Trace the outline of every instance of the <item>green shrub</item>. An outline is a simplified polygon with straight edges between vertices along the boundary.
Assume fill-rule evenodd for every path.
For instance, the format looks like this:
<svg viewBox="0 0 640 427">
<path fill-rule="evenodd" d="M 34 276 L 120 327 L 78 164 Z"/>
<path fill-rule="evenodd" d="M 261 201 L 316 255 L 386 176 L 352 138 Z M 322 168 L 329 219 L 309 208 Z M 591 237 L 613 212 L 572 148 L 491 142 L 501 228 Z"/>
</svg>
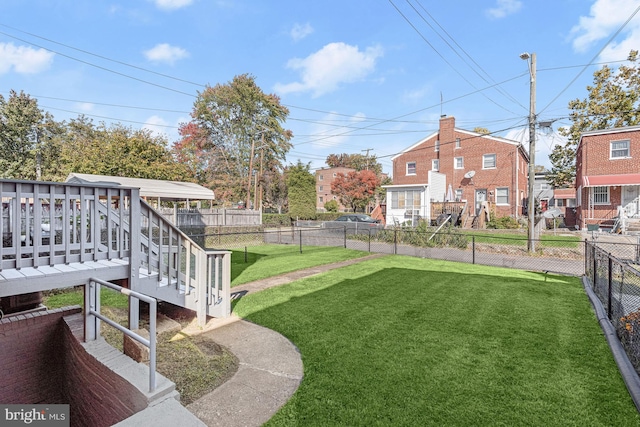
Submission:
<svg viewBox="0 0 640 427">
<path fill-rule="evenodd" d="M 486 228 L 491 229 L 516 229 L 520 228 L 520 225 L 516 219 L 508 216 L 499 217 L 493 216 L 491 220 L 486 223 Z"/>
<path fill-rule="evenodd" d="M 324 207 L 327 212 L 331 212 L 333 213 L 338 212 L 339 205 L 338 205 L 337 201 L 333 200 L 328 200 L 324 205 Z"/>
</svg>

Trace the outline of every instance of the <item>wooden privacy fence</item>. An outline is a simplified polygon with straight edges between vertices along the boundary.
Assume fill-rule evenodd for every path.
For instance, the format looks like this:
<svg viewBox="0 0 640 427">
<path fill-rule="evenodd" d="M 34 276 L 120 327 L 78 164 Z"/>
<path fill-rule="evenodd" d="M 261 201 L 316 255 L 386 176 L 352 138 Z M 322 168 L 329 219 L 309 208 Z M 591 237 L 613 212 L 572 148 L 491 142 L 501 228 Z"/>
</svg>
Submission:
<svg viewBox="0 0 640 427">
<path fill-rule="evenodd" d="M 158 208 L 157 210 L 167 219 L 180 228 L 189 228 L 211 226 L 245 226 L 260 225 L 262 221 L 261 211 L 240 209 L 213 209 L 191 208 L 175 208 Z"/>
</svg>

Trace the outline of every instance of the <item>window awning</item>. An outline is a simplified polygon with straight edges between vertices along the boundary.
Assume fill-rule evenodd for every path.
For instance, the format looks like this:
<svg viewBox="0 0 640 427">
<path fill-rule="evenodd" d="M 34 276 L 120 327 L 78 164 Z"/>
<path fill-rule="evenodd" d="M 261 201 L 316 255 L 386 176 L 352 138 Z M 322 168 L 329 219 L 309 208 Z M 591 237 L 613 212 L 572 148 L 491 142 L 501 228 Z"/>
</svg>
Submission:
<svg viewBox="0 0 640 427">
<path fill-rule="evenodd" d="M 568 189 L 555 189 L 554 192 L 554 198 L 557 199 L 575 199 L 576 197 L 576 190 L 571 188 L 566 188 Z"/>
<path fill-rule="evenodd" d="M 605 175 L 588 176 L 584 176 L 582 179 L 584 187 L 609 186 L 619 186 L 636 185 L 640 185 L 640 174 L 636 173 L 636 174 Z"/>
</svg>

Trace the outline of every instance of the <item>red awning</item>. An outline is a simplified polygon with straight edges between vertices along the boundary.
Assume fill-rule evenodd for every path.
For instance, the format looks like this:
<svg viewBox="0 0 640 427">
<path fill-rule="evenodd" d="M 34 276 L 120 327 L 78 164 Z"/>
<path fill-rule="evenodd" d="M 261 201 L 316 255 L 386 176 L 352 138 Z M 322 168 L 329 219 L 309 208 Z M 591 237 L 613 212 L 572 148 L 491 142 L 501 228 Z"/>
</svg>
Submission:
<svg viewBox="0 0 640 427">
<path fill-rule="evenodd" d="M 640 174 L 636 173 L 636 174 L 607 175 L 585 176 L 582 179 L 584 187 L 607 186 L 615 186 L 636 185 L 640 185 Z"/>
</svg>

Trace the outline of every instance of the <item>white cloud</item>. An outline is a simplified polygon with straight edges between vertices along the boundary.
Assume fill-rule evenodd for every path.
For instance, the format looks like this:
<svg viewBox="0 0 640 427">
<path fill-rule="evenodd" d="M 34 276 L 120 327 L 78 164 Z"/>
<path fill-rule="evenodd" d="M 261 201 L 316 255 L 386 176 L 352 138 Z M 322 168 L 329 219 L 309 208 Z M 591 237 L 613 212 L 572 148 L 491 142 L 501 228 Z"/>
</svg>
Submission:
<svg viewBox="0 0 640 427">
<path fill-rule="evenodd" d="M 84 103 L 76 103 L 75 105 L 75 109 L 84 112 L 91 112 L 94 110 L 95 104 L 87 102 L 82 102 Z"/>
<path fill-rule="evenodd" d="M 16 73 L 25 74 L 34 74 L 48 69 L 53 61 L 54 53 L 41 49 L 35 49 L 25 46 L 16 46 L 12 43 L 0 43 L 0 74 L 8 73 L 12 68 Z"/>
<path fill-rule="evenodd" d="M 579 24 L 572 28 L 571 33 L 573 37 L 573 49 L 578 52 L 585 52 L 596 42 L 609 37 L 626 21 L 640 4 L 640 0 L 595 0 L 590 10 L 590 15 L 580 17 Z M 624 40 L 609 44 L 600 59 L 611 60 L 618 60 L 625 59 L 631 49 L 637 49 L 640 43 L 640 17 L 636 17 L 628 23 L 623 33 Z"/>
<path fill-rule="evenodd" d="M 154 134 L 158 136 L 166 136 L 168 128 L 168 123 L 162 118 L 156 115 L 153 115 L 146 120 L 142 128 L 149 130 Z"/>
<path fill-rule="evenodd" d="M 275 90 L 281 94 L 311 91 L 315 97 L 334 91 L 343 83 L 351 83 L 361 80 L 374 71 L 376 60 L 384 54 L 380 46 L 369 47 L 361 52 L 358 47 L 339 42 L 328 44 L 318 51 L 303 59 L 295 58 L 288 61 L 287 67 L 300 72 L 301 81 L 284 84 L 276 83 Z"/>
<path fill-rule="evenodd" d="M 497 0 L 496 7 L 487 10 L 486 13 L 490 18 L 499 19 L 515 13 L 521 9 L 522 5 L 522 1 L 518 0 Z"/>
<path fill-rule="evenodd" d="M 309 23 L 302 24 L 296 23 L 290 32 L 290 35 L 295 42 L 301 40 L 309 35 L 313 33 L 314 29 L 312 27 Z"/>
<path fill-rule="evenodd" d="M 154 0 L 154 2 L 158 8 L 165 10 L 175 10 L 190 5 L 194 0 Z"/>
<path fill-rule="evenodd" d="M 153 48 L 143 52 L 146 58 L 151 61 L 156 62 L 162 62 L 172 64 L 174 64 L 177 60 L 185 58 L 189 56 L 189 53 L 184 49 L 164 43 L 163 44 L 159 44 L 154 47 Z"/>
</svg>

